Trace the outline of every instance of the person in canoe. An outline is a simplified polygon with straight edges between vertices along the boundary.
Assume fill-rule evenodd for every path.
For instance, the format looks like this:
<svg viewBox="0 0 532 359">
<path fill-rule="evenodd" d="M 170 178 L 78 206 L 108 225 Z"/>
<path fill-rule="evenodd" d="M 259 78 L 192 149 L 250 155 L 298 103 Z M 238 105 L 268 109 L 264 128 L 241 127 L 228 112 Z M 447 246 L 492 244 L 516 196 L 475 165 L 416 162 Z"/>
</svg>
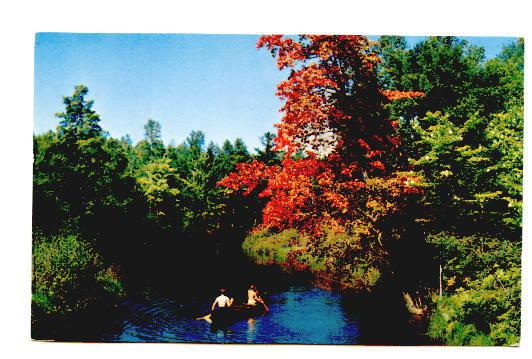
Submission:
<svg viewBox="0 0 532 359">
<path fill-rule="evenodd" d="M 247 304 L 255 306 L 259 303 L 263 305 L 265 310 L 269 312 L 269 309 L 264 302 L 262 298 L 261 298 L 255 285 L 252 284 L 248 290 L 248 300 Z"/>
<path fill-rule="evenodd" d="M 226 296 L 224 287 L 220 289 L 220 294 L 215 300 L 212 305 L 211 309 L 211 313 L 207 321 L 211 323 L 214 321 L 221 322 L 225 322 L 229 320 L 231 316 L 231 312 L 230 307 L 232 306 L 234 299 Z"/>
<path fill-rule="evenodd" d="M 226 310 L 233 304 L 234 299 L 232 297 L 231 299 L 225 295 L 225 290 L 226 289 L 222 288 L 220 290 L 220 294 L 215 300 L 212 305 L 211 311 L 214 311 L 216 308 Z"/>
<path fill-rule="evenodd" d="M 230 298 L 225 295 L 225 288 L 220 288 L 220 296 L 216 297 L 211 307 L 211 313 L 208 314 L 202 317 L 196 318 L 198 320 L 205 320 L 210 323 L 212 323 L 212 315 L 216 309 L 218 315 L 219 314 L 226 315 L 234 300 L 234 298 Z"/>
</svg>

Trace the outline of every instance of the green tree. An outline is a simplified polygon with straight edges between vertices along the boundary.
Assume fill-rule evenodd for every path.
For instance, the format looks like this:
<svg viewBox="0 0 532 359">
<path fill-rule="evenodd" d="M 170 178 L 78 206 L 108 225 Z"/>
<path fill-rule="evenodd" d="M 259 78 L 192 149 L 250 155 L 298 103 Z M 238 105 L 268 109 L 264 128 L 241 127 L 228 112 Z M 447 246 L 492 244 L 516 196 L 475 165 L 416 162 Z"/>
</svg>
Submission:
<svg viewBox="0 0 532 359">
<path fill-rule="evenodd" d="M 185 141 L 189 151 L 190 156 L 192 156 L 192 158 L 198 158 L 200 155 L 204 147 L 205 143 L 205 134 L 201 131 L 191 131 L 191 132 Z"/>
<path fill-rule="evenodd" d="M 65 106 L 65 112 L 55 114 L 60 120 L 60 125 L 58 129 L 59 135 L 62 136 L 78 139 L 85 139 L 97 137 L 102 134 L 102 130 L 99 124 L 100 120 L 99 116 L 92 108 L 93 104 L 93 100 L 86 100 L 86 96 L 88 93 L 88 88 L 83 85 L 77 85 L 72 96 L 67 96 L 62 99 Z"/>
<path fill-rule="evenodd" d="M 185 170 L 178 176 L 178 183 L 182 196 L 182 208 L 183 228 L 190 233 L 211 233 L 220 227 L 219 219 L 225 206 L 225 196 L 222 190 L 215 185 L 229 170 L 224 168 L 229 164 L 219 162 L 224 158 L 218 147 L 212 144 L 204 151 L 205 135 L 200 131 L 192 131 L 180 148 L 180 167 Z M 248 152 L 244 145 L 239 152 Z"/>
<path fill-rule="evenodd" d="M 83 86 L 77 86 L 72 96 L 65 98 L 65 111 L 57 115 L 61 122 L 56 132 L 34 137 L 35 150 L 34 171 L 34 194 L 36 202 L 34 208 L 34 225 L 48 232 L 57 232 L 68 227 L 71 233 L 83 233 L 94 241 L 98 241 L 109 233 L 112 227 L 107 225 L 109 218 L 113 218 L 116 222 L 128 212 L 128 207 L 135 196 L 135 184 L 128 170 L 129 161 L 127 151 L 120 141 L 107 137 L 98 124 L 99 117 L 91 108 L 93 102 L 85 99 L 88 90 Z"/>
<path fill-rule="evenodd" d="M 140 141 L 136 147 L 138 152 L 137 165 L 136 163 L 137 168 L 156 159 L 162 158 L 165 153 L 165 150 L 163 142 L 161 138 L 161 126 L 159 122 L 151 119 L 150 118 L 144 126 L 145 133 L 144 136 L 144 140 Z"/>
<path fill-rule="evenodd" d="M 145 125 L 144 127 L 145 133 L 145 138 L 150 144 L 154 144 L 160 142 L 161 142 L 161 126 L 159 122 L 151 119 L 149 119 Z"/>
<path fill-rule="evenodd" d="M 425 92 L 425 97 L 418 99 L 407 99 L 393 102 L 390 107 L 393 115 L 399 117 L 412 118 L 416 116 L 422 117 L 428 112 L 441 111 L 450 113 L 453 117 L 463 119 L 485 105 L 479 95 L 479 83 L 484 55 L 483 48 L 470 45 L 467 41 L 450 36 L 445 37 L 430 37 L 416 45 L 413 49 L 407 49 L 404 38 L 396 37 L 380 37 L 381 51 L 383 60 L 380 71 L 381 81 L 385 82 L 388 88 L 402 90 L 413 90 Z"/>
<path fill-rule="evenodd" d="M 406 78 L 408 73 L 409 59 L 410 55 L 405 37 L 401 36 L 381 36 L 379 39 L 379 45 L 377 50 L 382 61 L 378 69 L 380 79 L 385 87 L 404 91 L 410 89 L 409 87 L 405 87 L 405 85 L 409 86 L 411 85 Z"/>
<path fill-rule="evenodd" d="M 428 237 L 428 241 L 438 249 L 438 258 L 443 268 L 443 297 L 435 297 L 436 303 L 431 316 L 428 331 L 431 337 L 439 339 L 450 345 L 514 345 L 519 343 L 520 334 L 521 278 L 521 244 L 504 238 L 477 236 L 457 236 L 446 233 L 439 233 Z"/>
<path fill-rule="evenodd" d="M 175 209 L 177 200 L 176 196 L 180 193 L 176 186 L 175 168 L 171 167 L 169 158 L 162 158 L 146 164 L 140 169 L 141 175 L 136 179 L 144 195 L 149 206 L 152 216 L 157 220 L 172 213 Z"/>
<path fill-rule="evenodd" d="M 487 61 L 483 69 L 479 89 L 479 95 L 484 99 L 487 113 L 496 113 L 503 112 L 523 103 L 524 89 L 524 38 L 511 43 L 505 47 L 501 53 L 496 57 Z"/>
<path fill-rule="evenodd" d="M 443 229 L 450 226 L 456 230 L 493 231 L 514 231 L 520 228 L 522 204 L 522 162 L 523 120 L 522 109 L 514 109 L 513 111 L 488 117 L 472 116 L 462 125 L 455 125 L 447 115 L 436 112 L 414 123 L 413 127 L 420 139 L 416 143 L 419 156 L 410 160 L 415 169 L 421 171 L 428 185 L 426 203 L 435 215 L 436 225 Z"/>
<path fill-rule="evenodd" d="M 275 141 L 276 135 L 271 132 L 267 132 L 262 136 L 260 137 L 260 141 L 263 147 L 264 148 L 254 148 L 257 153 L 257 159 L 269 165 L 276 164 L 279 162 L 279 157 L 278 152 L 274 150 L 275 145 Z"/>
<path fill-rule="evenodd" d="M 503 198 L 508 206 L 502 212 L 503 222 L 511 228 L 520 229 L 522 224 L 523 172 L 523 151 L 524 129 L 524 115 L 522 106 L 517 106 L 504 113 L 494 115 L 493 119 L 486 128 L 486 137 L 489 142 L 489 149 L 492 160 L 486 171 L 495 173 L 496 189 L 500 193 L 499 197 Z"/>
</svg>

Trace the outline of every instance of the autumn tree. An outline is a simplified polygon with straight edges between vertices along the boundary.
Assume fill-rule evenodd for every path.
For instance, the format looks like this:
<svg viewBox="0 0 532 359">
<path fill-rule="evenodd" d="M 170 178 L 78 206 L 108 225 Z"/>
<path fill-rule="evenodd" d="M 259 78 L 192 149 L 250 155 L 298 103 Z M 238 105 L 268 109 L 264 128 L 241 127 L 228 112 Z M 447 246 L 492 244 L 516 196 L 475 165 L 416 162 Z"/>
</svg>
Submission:
<svg viewBox="0 0 532 359">
<path fill-rule="evenodd" d="M 357 277 L 374 276 L 374 268 L 382 269 L 386 259 L 386 242 L 394 236 L 386 229 L 391 218 L 404 212 L 411 196 L 419 193 L 419 180 L 395 158 L 399 142 L 395 121 L 387 117 L 384 105 L 392 99 L 423 96 L 418 92 L 402 92 L 382 89 L 377 76 L 378 58 L 369 41 L 363 36 L 326 36 L 304 35 L 297 40 L 279 35 L 262 36 L 256 46 L 268 49 L 276 59 L 279 69 L 291 68 L 290 76 L 278 85 L 277 94 L 283 102 L 281 109 L 283 116 L 277 127 L 274 149 L 285 153 L 280 165 L 270 164 L 257 160 L 237 165 L 237 169 L 219 184 L 247 195 L 254 194 L 267 200 L 263 213 L 263 226 L 277 230 L 294 228 L 312 235 L 317 240 L 306 249 L 317 253 L 324 228 L 351 234 L 345 238 L 359 238 L 362 247 L 351 253 L 352 245 L 336 253 L 338 276 L 345 276 L 346 271 L 360 270 L 365 273 Z M 366 269 L 354 267 L 348 258 L 367 257 Z"/>
<path fill-rule="evenodd" d="M 262 180 L 267 179 L 266 188 L 259 195 L 270 199 L 264 211 L 264 225 L 278 228 L 297 227 L 314 231 L 324 223 L 345 224 L 353 218 L 353 212 L 359 208 L 357 191 L 363 188 L 367 179 L 374 176 L 391 176 L 396 169 L 395 162 L 390 155 L 400 142 L 395 132 L 395 123 L 386 117 L 382 106 L 391 97 L 397 96 L 399 92 L 381 91 L 376 74 L 377 56 L 371 50 L 369 41 L 361 36 L 301 36 L 299 41 L 277 35 L 261 37 L 257 46 L 267 48 L 276 58 L 279 69 L 292 68 L 289 78 L 279 84 L 277 94 L 284 102 L 282 107 L 283 117 L 278 126 L 275 149 L 287 152 L 281 166 L 268 166 L 256 160 L 250 164 L 240 164 L 238 170 L 220 183 L 234 189 L 242 189 L 249 194 Z M 410 187 L 409 182 L 404 180 L 405 188 Z M 405 96 L 418 96 L 416 92 Z"/>
</svg>

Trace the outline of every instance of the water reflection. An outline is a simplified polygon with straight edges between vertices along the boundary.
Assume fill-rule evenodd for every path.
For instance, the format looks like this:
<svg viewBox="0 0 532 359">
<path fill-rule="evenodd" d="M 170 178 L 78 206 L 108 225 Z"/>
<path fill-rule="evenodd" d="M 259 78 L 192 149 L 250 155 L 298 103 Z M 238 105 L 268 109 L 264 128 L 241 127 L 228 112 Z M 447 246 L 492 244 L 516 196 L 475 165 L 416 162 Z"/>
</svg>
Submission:
<svg viewBox="0 0 532 359">
<path fill-rule="evenodd" d="M 254 334 L 255 330 L 255 319 L 253 318 L 249 318 L 247 321 L 248 326 L 247 329 L 246 336 L 247 334 L 247 343 L 253 343 L 255 338 Z"/>
</svg>

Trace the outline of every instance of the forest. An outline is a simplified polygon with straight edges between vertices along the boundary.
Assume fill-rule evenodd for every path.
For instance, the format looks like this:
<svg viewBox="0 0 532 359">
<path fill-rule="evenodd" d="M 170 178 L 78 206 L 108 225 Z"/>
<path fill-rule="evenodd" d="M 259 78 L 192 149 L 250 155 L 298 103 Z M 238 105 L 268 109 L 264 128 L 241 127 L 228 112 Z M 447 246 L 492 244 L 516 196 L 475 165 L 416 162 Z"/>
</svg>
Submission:
<svg viewBox="0 0 532 359">
<path fill-rule="evenodd" d="M 404 36 L 383 36 L 373 41 L 364 36 L 314 35 L 289 36 L 271 35 L 261 37 L 256 46 L 267 56 L 272 55 L 279 70 L 288 69 L 287 77 L 273 91 L 282 100 L 281 119 L 273 132 L 259 134 L 262 146 L 250 150 L 240 138 L 226 140 L 223 144 L 206 143 L 204 131 L 192 131 L 181 144 L 163 142 L 158 119 L 145 119 L 144 139 L 134 144 L 129 136 L 114 138 L 100 126 L 100 115 L 94 111 L 88 87 L 79 84 L 64 100 L 63 112 L 56 114 L 58 124 L 56 130 L 34 135 L 32 278 L 32 325 L 86 311 L 97 303 L 114 303 L 129 295 L 148 295 L 154 291 L 192 297 L 219 284 L 209 276 L 216 258 L 249 261 L 311 276 L 317 286 L 367 297 L 387 286 L 398 290 L 413 321 L 426 320 L 425 334 L 438 343 L 449 345 L 516 345 L 520 340 L 524 79 L 524 39 L 510 43 L 496 56 L 487 60 L 483 49 L 457 37 L 428 37 L 410 49 Z"/>
</svg>

